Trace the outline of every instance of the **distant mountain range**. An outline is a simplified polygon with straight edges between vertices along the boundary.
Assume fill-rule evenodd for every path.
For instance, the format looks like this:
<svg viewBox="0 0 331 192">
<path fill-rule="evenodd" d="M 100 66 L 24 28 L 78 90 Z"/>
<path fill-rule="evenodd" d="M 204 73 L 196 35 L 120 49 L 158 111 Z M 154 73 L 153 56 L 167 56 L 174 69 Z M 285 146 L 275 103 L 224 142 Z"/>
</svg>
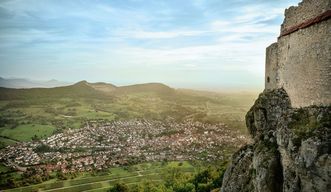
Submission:
<svg viewBox="0 0 331 192">
<path fill-rule="evenodd" d="M 0 76 L 0 87 L 13 88 L 47 88 L 63 86 L 70 85 L 71 83 L 59 81 L 54 79 L 47 81 L 33 80 L 21 78 L 12 78 L 8 79 L 2 78 Z"/>
<path fill-rule="evenodd" d="M 86 81 L 81 81 L 72 85 L 56 87 L 48 88 L 12 88 L 0 87 L 0 99 L 12 99 L 35 98 L 49 98 L 70 97 L 75 98 L 75 97 L 98 98 L 108 98 L 111 96 L 118 96 L 137 93 L 147 93 L 147 92 L 165 96 L 170 94 L 171 95 L 175 93 L 175 90 L 166 85 L 159 83 L 150 83 L 140 84 L 125 86 L 116 86 L 112 84 L 100 82 L 96 83 L 90 83 Z"/>
</svg>

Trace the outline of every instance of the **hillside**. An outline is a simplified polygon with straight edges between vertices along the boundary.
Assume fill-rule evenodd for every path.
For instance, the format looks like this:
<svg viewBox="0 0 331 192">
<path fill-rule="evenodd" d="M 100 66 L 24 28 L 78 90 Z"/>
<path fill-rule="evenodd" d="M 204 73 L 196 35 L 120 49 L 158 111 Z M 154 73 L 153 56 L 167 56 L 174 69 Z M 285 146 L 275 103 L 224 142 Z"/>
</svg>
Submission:
<svg viewBox="0 0 331 192">
<path fill-rule="evenodd" d="M 166 85 L 159 83 L 149 83 L 145 84 L 139 84 L 127 86 L 124 86 L 120 87 L 116 90 L 116 94 L 126 94 L 144 92 L 152 92 L 156 93 L 160 95 L 165 95 L 172 94 L 176 91 L 175 90 Z"/>
<path fill-rule="evenodd" d="M 21 89 L 17 89 L 0 87 L 0 100 L 13 100 L 18 99 L 41 98 L 53 98 L 66 97 L 73 98 L 77 97 L 94 98 L 106 98 L 109 96 L 117 96 L 129 94 L 140 93 L 153 93 L 157 94 L 161 96 L 164 96 L 175 93 L 173 89 L 163 84 L 159 83 L 152 83 L 132 85 L 126 86 L 118 87 L 114 85 L 106 83 L 90 83 L 86 81 L 81 81 L 72 85 L 60 87 L 50 88 L 39 88 Z"/>
<path fill-rule="evenodd" d="M 89 86 L 98 91 L 106 93 L 111 93 L 117 89 L 118 87 L 115 86 L 115 85 L 107 83 L 102 82 L 94 83 L 89 83 L 85 81 L 84 81 L 80 83 L 83 83 Z"/>
<path fill-rule="evenodd" d="M 102 98 L 106 96 L 101 92 L 94 89 L 90 86 L 81 82 L 80 82 L 73 85 L 61 87 L 49 88 L 40 88 L 22 89 L 0 88 L 0 99 L 3 100 L 29 99 L 46 98 L 56 98 L 67 97 L 71 98 L 80 97 L 84 97 L 91 98 L 89 97 Z"/>
</svg>

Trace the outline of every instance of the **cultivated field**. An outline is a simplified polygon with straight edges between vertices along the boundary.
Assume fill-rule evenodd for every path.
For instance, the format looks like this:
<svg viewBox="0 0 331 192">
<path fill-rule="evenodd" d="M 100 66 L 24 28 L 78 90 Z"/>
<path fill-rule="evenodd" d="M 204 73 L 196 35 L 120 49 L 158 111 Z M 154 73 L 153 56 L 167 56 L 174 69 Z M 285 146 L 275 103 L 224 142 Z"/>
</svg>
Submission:
<svg viewBox="0 0 331 192">
<path fill-rule="evenodd" d="M 184 162 L 155 163 L 145 163 L 132 166 L 128 167 L 112 168 L 96 175 L 92 175 L 89 173 L 81 173 L 74 179 L 67 180 L 61 181 L 62 180 L 53 179 L 43 183 L 35 185 L 24 187 L 6 190 L 4 191 L 13 192 L 30 192 L 34 191 L 63 192 L 69 192 L 92 191 L 106 191 L 112 186 L 116 183 L 121 182 L 131 185 L 143 182 L 147 180 L 155 182 L 163 182 L 163 176 L 167 170 L 176 169 L 184 173 L 192 174 L 199 170 L 195 167 L 185 160 Z"/>
</svg>

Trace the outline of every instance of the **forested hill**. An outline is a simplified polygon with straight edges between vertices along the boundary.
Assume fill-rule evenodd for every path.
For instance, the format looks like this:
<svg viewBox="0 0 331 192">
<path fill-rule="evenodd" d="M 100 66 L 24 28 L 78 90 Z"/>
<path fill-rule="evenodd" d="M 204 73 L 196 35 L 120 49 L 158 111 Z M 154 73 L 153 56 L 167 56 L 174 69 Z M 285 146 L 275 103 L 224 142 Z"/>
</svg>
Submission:
<svg viewBox="0 0 331 192">
<path fill-rule="evenodd" d="M 118 87 L 114 85 L 106 83 L 90 83 L 86 81 L 81 81 L 72 85 L 60 87 L 50 88 L 34 88 L 26 89 L 0 88 L 0 99 L 5 100 L 19 99 L 40 98 L 47 98 L 70 97 L 103 98 L 107 98 L 111 96 L 136 93 L 143 92 L 149 92 L 153 93 L 166 95 L 170 94 L 174 94 L 174 89 L 160 83 L 150 83 L 133 85 Z"/>
</svg>

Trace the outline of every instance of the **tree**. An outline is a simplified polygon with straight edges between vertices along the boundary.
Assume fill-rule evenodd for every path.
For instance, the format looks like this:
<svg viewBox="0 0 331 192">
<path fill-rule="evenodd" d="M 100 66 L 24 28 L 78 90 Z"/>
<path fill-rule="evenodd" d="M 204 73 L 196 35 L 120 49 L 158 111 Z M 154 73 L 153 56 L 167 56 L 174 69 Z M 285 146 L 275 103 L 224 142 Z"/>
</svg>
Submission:
<svg viewBox="0 0 331 192">
<path fill-rule="evenodd" d="M 107 192 L 129 192 L 129 190 L 128 186 L 122 183 L 117 183 Z"/>
<path fill-rule="evenodd" d="M 198 184 L 203 183 L 205 184 L 209 182 L 212 178 L 211 179 L 211 174 L 209 169 L 207 169 L 203 171 L 198 173 L 193 180 L 194 185 L 197 187 L 198 187 Z"/>
<path fill-rule="evenodd" d="M 7 185 L 12 188 L 17 187 L 18 186 L 16 181 L 14 180 L 16 179 L 11 178 L 9 179 L 7 179 Z"/>
<path fill-rule="evenodd" d="M 31 137 L 32 141 L 38 141 L 39 139 L 37 135 L 35 134 L 32 138 Z"/>
<path fill-rule="evenodd" d="M 66 174 L 65 174 L 60 170 L 58 171 L 57 171 L 56 175 L 58 179 L 63 180 L 67 180 L 68 178 Z"/>
<path fill-rule="evenodd" d="M 183 183 L 179 184 L 174 187 L 174 191 L 179 192 L 195 192 L 195 188 L 194 184 L 187 182 L 188 183 Z"/>
<path fill-rule="evenodd" d="M 197 188 L 197 192 L 210 192 L 212 189 L 212 184 L 210 183 L 207 184 L 203 183 L 199 183 Z"/>
</svg>

